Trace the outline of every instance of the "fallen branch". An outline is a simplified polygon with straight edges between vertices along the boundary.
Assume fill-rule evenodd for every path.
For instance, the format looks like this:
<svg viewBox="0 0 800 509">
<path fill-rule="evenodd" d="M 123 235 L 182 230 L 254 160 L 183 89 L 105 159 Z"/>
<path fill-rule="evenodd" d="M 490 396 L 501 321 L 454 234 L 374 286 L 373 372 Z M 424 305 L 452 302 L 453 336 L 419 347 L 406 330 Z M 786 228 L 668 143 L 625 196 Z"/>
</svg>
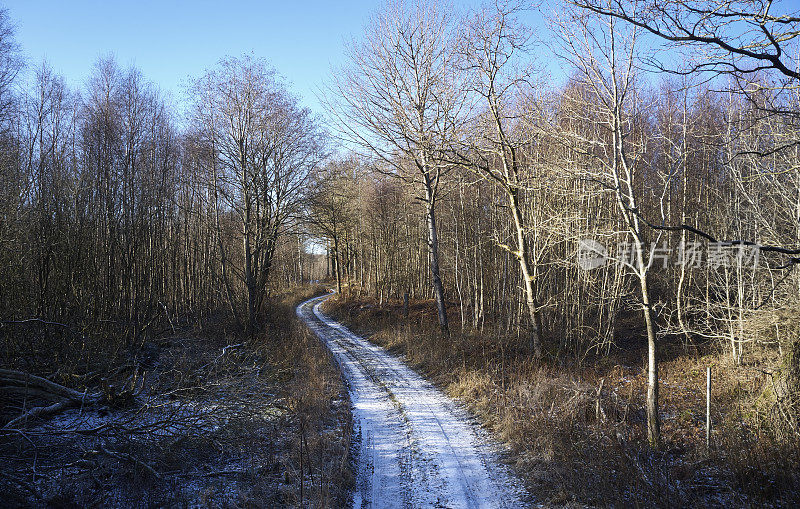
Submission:
<svg viewBox="0 0 800 509">
<path fill-rule="evenodd" d="M 224 476 L 243 476 L 249 473 L 245 470 L 221 470 L 217 471 L 204 472 L 200 472 L 184 473 L 178 475 L 181 477 L 195 477 L 206 478 Z"/>
<path fill-rule="evenodd" d="M 143 468 L 153 475 L 156 479 L 162 479 L 161 473 L 159 473 L 152 467 L 143 461 L 130 454 L 114 451 L 112 451 L 104 447 L 100 447 L 100 451 L 116 459 L 121 460 L 126 460 L 131 462 Z"/>
<path fill-rule="evenodd" d="M 72 400 L 65 400 L 49 406 L 41 407 L 36 407 L 7 423 L 3 428 L 12 428 L 18 424 L 23 423 L 30 419 L 50 417 L 67 409 L 76 406 L 80 403 Z"/>
<path fill-rule="evenodd" d="M 40 377 L 24 372 L 4 369 L 0 369 L 0 390 L 9 387 L 32 387 L 59 397 L 81 401 L 90 401 L 101 397 L 97 394 L 86 394 L 53 382 L 44 378 Z"/>
<path fill-rule="evenodd" d="M 0 369 L 0 391 L 18 394 L 24 397 L 37 397 L 45 399 L 58 400 L 51 405 L 36 407 L 28 411 L 6 423 L 3 428 L 12 428 L 31 419 L 41 419 L 50 417 L 70 408 L 97 404 L 102 399 L 102 395 L 94 393 L 83 393 L 48 380 L 28 373 L 12 370 Z"/>
</svg>

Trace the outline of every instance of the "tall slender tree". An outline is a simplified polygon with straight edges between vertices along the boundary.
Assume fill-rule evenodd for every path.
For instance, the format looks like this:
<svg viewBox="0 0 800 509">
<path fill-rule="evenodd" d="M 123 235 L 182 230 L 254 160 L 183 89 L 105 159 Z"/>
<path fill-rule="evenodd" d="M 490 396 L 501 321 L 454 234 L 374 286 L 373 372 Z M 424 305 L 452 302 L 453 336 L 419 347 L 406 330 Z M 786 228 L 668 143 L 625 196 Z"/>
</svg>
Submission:
<svg viewBox="0 0 800 509">
<path fill-rule="evenodd" d="M 401 178 L 412 184 L 417 192 L 415 198 L 422 203 L 427 227 L 427 242 L 430 274 L 441 331 L 449 331 L 444 288 L 441 275 L 438 219 L 436 211 L 447 163 L 443 155 L 447 140 L 452 136 L 454 111 L 458 109 L 458 86 L 454 82 L 453 67 L 455 56 L 453 18 L 447 8 L 434 2 L 419 2 L 412 5 L 394 1 L 372 17 L 363 40 L 349 49 L 349 64 L 335 76 L 325 99 L 326 106 L 340 133 L 371 157 L 379 157 L 387 174 Z"/>
</svg>

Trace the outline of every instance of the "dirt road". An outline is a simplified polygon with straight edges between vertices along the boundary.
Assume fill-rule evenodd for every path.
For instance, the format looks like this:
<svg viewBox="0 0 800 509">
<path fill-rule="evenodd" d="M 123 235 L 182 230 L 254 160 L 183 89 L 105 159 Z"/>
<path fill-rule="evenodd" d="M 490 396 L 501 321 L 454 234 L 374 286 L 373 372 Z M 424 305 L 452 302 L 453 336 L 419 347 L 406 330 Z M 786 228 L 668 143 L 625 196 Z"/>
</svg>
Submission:
<svg viewBox="0 0 800 509">
<path fill-rule="evenodd" d="M 356 335 L 321 312 L 319 306 L 329 295 L 307 300 L 297 307 L 297 315 L 330 347 L 348 383 L 353 407 L 355 435 L 360 436 L 358 460 L 357 486 L 354 495 L 354 507 L 393 508 L 421 507 L 476 508 L 490 507 L 507 508 L 525 507 L 527 499 L 509 471 L 499 460 L 485 432 L 475 425 L 466 413 L 397 358 L 381 348 Z"/>
</svg>

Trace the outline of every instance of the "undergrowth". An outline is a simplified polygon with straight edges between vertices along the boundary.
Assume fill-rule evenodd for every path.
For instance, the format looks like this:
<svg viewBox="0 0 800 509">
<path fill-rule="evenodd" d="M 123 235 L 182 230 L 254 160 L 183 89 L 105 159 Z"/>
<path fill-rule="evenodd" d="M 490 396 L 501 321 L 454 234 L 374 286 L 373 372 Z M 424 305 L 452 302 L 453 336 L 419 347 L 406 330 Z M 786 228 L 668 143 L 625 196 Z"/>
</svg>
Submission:
<svg viewBox="0 0 800 509">
<path fill-rule="evenodd" d="M 5 325 L 0 332 L 4 367 L 31 373 L 76 390 L 126 396 L 124 400 L 104 397 L 100 405 L 72 408 L 43 419 L 33 419 L 0 430 L 0 497 L 2 507 L 75 507 L 98 506 L 127 507 L 182 506 L 231 507 L 339 507 L 347 503 L 353 476 L 350 452 L 351 416 L 345 387 L 326 349 L 295 318 L 294 305 L 325 290 L 319 287 L 302 287 L 272 296 L 263 331 L 249 339 L 221 315 L 199 323 L 177 317 L 166 327 L 134 344 L 102 340 L 112 329 L 91 333 L 35 322 Z M 48 404 L 45 400 L 1 390 L 0 426 L 33 406 Z"/>
<path fill-rule="evenodd" d="M 721 352 L 709 347 L 704 354 L 678 345 L 662 345 L 665 361 L 660 365 L 663 446 L 655 451 L 646 444 L 644 405 L 646 378 L 643 349 L 630 346 L 613 351 L 607 356 L 571 363 L 552 355 L 536 362 L 519 337 L 499 334 L 491 327 L 478 331 L 454 331 L 447 338 L 439 334 L 432 303 L 414 302 L 406 319 L 400 301 L 380 304 L 370 300 L 337 297 L 325 303 L 326 311 L 372 341 L 404 356 L 407 362 L 434 381 L 444 391 L 461 402 L 509 448 L 507 458 L 523 478 L 534 497 L 546 504 L 562 505 L 679 507 L 684 506 L 759 506 L 792 507 L 799 502 L 800 475 L 797 443 L 778 436 L 774 422 L 757 410 L 769 377 L 762 369 L 732 365 Z M 710 449 L 705 446 L 705 366 L 713 365 L 713 433 Z"/>
</svg>

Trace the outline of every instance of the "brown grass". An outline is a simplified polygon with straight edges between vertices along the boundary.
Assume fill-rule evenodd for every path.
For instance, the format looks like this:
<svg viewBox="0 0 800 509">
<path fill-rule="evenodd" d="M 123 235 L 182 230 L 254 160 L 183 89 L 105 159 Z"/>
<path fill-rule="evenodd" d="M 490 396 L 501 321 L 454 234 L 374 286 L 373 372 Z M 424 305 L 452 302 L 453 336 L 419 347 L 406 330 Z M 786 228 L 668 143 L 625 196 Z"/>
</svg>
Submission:
<svg viewBox="0 0 800 509">
<path fill-rule="evenodd" d="M 352 420 L 346 388 L 330 352 L 311 332 L 294 317 L 295 307 L 301 302 L 327 291 L 320 286 L 308 286 L 285 293 L 275 298 L 275 304 L 270 313 L 268 339 L 264 346 L 272 351 L 274 363 L 292 374 L 284 385 L 283 398 L 294 417 L 293 422 L 296 432 L 292 441 L 291 464 L 286 465 L 288 471 L 300 477 L 301 453 L 303 457 L 304 501 L 297 488 L 286 500 L 290 505 L 299 506 L 305 503 L 313 507 L 345 507 L 355 481 L 351 451 Z"/>
<path fill-rule="evenodd" d="M 732 366 L 722 354 L 709 347 L 703 355 L 676 345 L 662 344 L 661 385 L 661 405 L 664 445 L 660 451 L 651 450 L 645 439 L 643 404 L 646 385 L 642 348 L 629 345 L 606 356 L 570 365 L 551 357 L 541 362 L 534 361 L 518 337 L 459 330 L 446 339 L 439 334 L 431 302 L 412 302 L 408 320 L 403 318 L 401 302 L 389 302 L 381 306 L 367 300 L 337 298 L 326 303 L 326 311 L 389 350 L 404 355 L 408 362 L 472 411 L 509 449 L 508 457 L 537 499 L 556 505 L 573 503 L 606 506 L 747 506 L 765 504 L 788 507 L 797 504 L 800 481 L 797 443 L 778 438 L 765 412 L 757 415 L 769 376 L 759 370 L 775 360 L 768 349 L 758 354 L 763 357 L 745 367 Z M 714 365 L 713 416 L 715 426 L 711 451 L 705 449 L 705 366 Z"/>
<path fill-rule="evenodd" d="M 305 287 L 274 296 L 270 303 L 266 331 L 249 341 L 229 322 L 221 318 L 205 322 L 201 328 L 179 325 L 126 352 L 113 345 L 113 350 L 91 365 L 90 376 L 74 376 L 63 368 L 56 374 L 36 371 L 77 389 L 101 390 L 103 386 L 126 384 L 134 377 L 145 381 L 136 400 L 123 407 L 110 405 L 88 409 L 73 409 L 44 422 L 31 423 L 16 431 L 0 430 L 0 498 L 5 506 L 74 507 L 102 505 L 132 507 L 166 506 L 255 507 L 338 507 L 346 504 L 353 475 L 350 454 L 350 407 L 344 385 L 325 348 L 295 320 L 294 304 L 324 290 L 317 287 Z M 3 394 L 3 423 L 19 413 L 21 402 Z M 26 369 L 49 365 L 41 360 L 52 355 L 53 348 L 27 363 Z M 102 342 L 92 341 L 92 348 L 103 354 Z"/>
</svg>

